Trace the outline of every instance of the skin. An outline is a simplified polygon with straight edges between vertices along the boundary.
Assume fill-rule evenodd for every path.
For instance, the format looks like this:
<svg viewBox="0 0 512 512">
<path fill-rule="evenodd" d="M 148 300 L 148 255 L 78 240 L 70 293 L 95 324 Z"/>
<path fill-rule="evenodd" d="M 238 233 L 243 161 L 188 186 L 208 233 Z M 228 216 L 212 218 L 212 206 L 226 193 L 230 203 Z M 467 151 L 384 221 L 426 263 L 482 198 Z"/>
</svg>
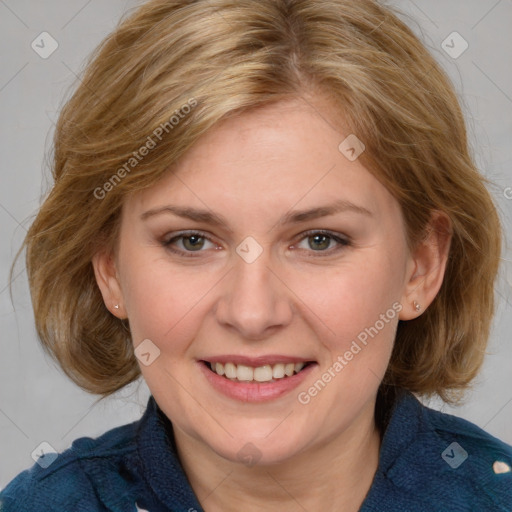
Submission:
<svg viewBox="0 0 512 512">
<path fill-rule="evenodd" d="M 317 95 L 307 100 L 291 99 L 222 122 L 200 139 L 157 185 L 129 197 L 124 204 L 118 249 L 114 254 L 101 250 L 93 260 L 97 281 L 109 310 L 120 318 L 128 318 L 135 346 L 149 338 L 161 352 L 151 365 L 140 368 L 154 399 L 172 422 L 179 455 L 194 490 L 206 511 L 317 510 L 358 511 L 371 485 L 377 467 L 381 438 L 374 421 L 375 396 L 390 359 L 398 321 L 416 318 L 431 303 L 441 286 L 450 241 L 435 231 L 411 253 L 407 247 L 403 217 L 396 199 L 358 160 L 350 162 L 337 148 L 348 135 L 328 118 L 335 108 Z M 246 404 L 217 392 L 198 369 L 198 360 L 226 354 L 253 356 L 282 354 L 318 362 L 298 388 L 272 401 Z M 307 405 L 298 402 L 297 393 L 308 390 L 366 328 L 372 326 L 395 302 L 403 308 Z M 295 224 L 278 225 L 279 218 L 291 211 L 323 206 L 342 199 L 368 210 L 369 214 L 349 210 Z M 141 220 L 141 214 L 168 205 L 205 209 L 225 217 L 227 224 L 218 226 L 161 212 Z M 249 264 L 235 250 L 248 235 L 255 239 L 264 252 Z M 176 239 L 170 247 L 195 256 L 189 257 L 173 253 L 164 244 L 183 230 L 199 230 L 211 239 Z M 244 465 L 237 454 L 248 443 L 255 445 L 259 459 L 255 465 Z M 332 239 L 303 235 L 307 230 L 325 230 L 350 241 L 346 246 Z M 446 216 L 436 213 L 431 224 L 447 225 Z M 413 306 L 414 299 L 423 307 L 419 313 Z"/>
</svg>

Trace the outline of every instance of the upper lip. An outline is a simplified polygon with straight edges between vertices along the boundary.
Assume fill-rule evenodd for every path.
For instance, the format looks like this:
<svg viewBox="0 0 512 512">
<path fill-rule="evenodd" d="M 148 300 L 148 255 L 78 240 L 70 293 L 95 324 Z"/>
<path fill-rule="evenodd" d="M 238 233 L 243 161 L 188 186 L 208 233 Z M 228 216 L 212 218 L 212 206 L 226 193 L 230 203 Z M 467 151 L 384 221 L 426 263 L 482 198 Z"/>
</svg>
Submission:
<svg viewBox="0 0 512 512">
<path fill-rule="evenodd" d="M 258 367 L 266 365 L 273 365 L 278 364 L 315 362 L 310 358 L 302 358 L 294 356 L 278 355 L 277 354 L 271 355 L 270 354 L 256 357 L 251 357 L 240 355 L 226 355 L 206 357 L 201 360 L 211 363 L 221 363 L 223 364 L 228 363 L 239 364 L 254 367 Z"/>
</svg>

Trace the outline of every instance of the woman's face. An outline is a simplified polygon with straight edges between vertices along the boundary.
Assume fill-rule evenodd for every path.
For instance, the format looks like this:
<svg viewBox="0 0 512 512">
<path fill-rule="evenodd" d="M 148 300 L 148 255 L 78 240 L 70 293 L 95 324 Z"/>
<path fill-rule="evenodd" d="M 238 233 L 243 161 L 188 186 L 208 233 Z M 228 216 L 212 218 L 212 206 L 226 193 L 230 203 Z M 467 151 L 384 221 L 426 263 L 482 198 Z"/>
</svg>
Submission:
<svg viewBox="0 0 512 512">
<path fill-rule="evenodd" d="M 131 327 L 136 350 L 144 378 L 158 404 L 181 434 L 234 461 L 249 457 L 262 463 L 284 461 L 355 429 L 362 419 L 372 417 L 376 393 L 389 361 L 402 305 L 408 302 L 405 289 L 413 268 L 406 244 L 404 225 L 399 205 L 382 184 L 366 170 L 350 149 L 351 137 L 339 150 L 340 145 L 350 134 L 336 130 L 328 120 L 332 109 L 319 98 L 313 101 L 292 100 L 269 106 L 223 122 L 201 139 L 160 183 L 128 199 L 124 206 L 116 263 L 122 303 Z"/>
</svg>

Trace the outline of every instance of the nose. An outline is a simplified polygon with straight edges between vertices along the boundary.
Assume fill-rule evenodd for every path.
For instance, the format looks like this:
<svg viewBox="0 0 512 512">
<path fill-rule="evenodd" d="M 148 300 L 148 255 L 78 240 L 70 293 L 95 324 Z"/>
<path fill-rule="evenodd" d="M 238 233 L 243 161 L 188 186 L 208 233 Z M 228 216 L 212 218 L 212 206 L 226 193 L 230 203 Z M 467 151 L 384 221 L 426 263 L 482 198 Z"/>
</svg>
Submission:
<svg viewBox="0 0 512 512">
<path fill-rule="evenodd" d="M 293 315 L 292 298 L 293 294 L 287 286 L 285 281 L 277 269 L 271 267 L 268 251 L 264 251 L 255 261 L 248 262 L 235 253 L 233 267 L 221 286 L 221 295 L 217 303 L 216 312 L 217 321 L 226 328 L 236 331 L 237 335 L 241 338 L 254 341 L 264 339 L 290 323 Z"/>
</svg>

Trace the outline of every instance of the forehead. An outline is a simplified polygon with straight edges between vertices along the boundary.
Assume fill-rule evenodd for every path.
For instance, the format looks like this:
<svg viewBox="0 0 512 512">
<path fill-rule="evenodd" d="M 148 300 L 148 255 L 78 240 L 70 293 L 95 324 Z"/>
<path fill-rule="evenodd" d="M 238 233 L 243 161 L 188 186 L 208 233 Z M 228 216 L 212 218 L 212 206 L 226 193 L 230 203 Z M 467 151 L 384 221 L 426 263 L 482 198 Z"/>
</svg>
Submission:
<svg viewBox="0 0 512 512">
<path fill-rule="evenodd" d="M 278 209 L 295 205 L 301 208 L 312 207 L 341 199 L 359 202 L 379 214 L 392 207 L 394 200 L 386 189 L 358 160 L 349 160 L 339 146 L 350 134 L 343 130 L 343 119 L 333 113 L 333 105 L 322 98 L 290 100 L 259 108 L 225 120 L 212 128 L 173 166 L 160 182 L 133 197 L 130 210 L 139 211 L 168 202 L 225 210 L 234 209 L 241 211 L 270 215 Z"/>
</svg>

